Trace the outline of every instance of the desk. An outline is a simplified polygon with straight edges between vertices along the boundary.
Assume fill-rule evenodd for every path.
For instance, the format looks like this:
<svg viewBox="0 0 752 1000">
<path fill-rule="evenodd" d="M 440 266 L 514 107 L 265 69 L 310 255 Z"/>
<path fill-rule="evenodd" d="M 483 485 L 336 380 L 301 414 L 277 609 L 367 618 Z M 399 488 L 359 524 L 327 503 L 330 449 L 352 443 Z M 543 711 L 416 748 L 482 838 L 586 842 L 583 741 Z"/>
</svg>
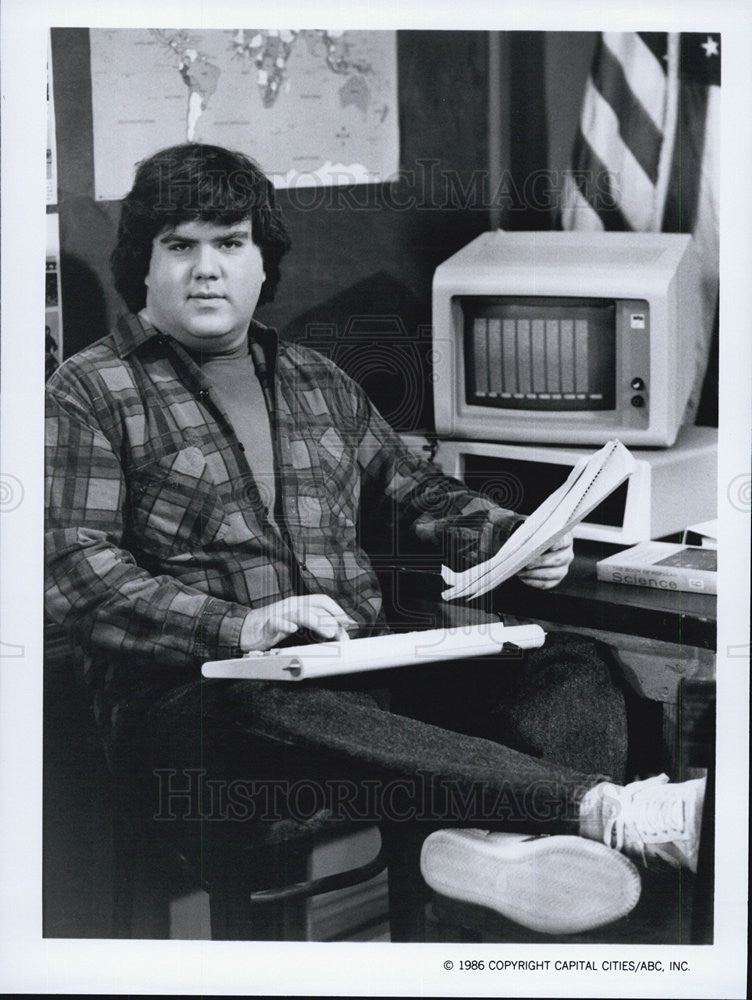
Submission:
<svg viewBox="0 0 752 1000">
<path fill-rule="evenodd" d="M 716 597 L 712 595 L 622 585 L 598 581 L 596 573 L 596 562 L 616 550 L 611 546 L 579 540 L 575 542 L 575 558 L 564 581 L 553 590 L 541 591 L 512 580 L 496 590 L 493 596 L 493 609 L 499 612 L 538 618 L 572 627 L 602 630 L 614 635 L 629 635 L 688 648 L 714 651 L 716 642 Z"/>
<path fill-rule="evenodd" d="M 492 594 L 493 611 L 537 621 L 546 631 L 570 629 L 603 641 L 612 651 L 625 677 L 640 696 L 662 704 L 663 767 L 674 777 L 687 775 L 679 742 L 679 717 L 678 692 L 681 678 L 715 679 L 716 599 L 713 595 L 677 592 L 607 583 L 597 580 L 595 563 L 612 550 L 600 544 L 578 541 L 576 545 L 576 556 L 567 577 L 560 586 L 550 591 L 534 590 L 517 581 L 511 581 Z"/>
<path fill-rule="evenodd" d="M 546 591 L 528 587 L 514 578 L 475 603 L 479 608 L 499 613 L 512 622 L 517 619 L 537 622 L 547 631 L 566 630 L 593 637 L 608 645 L 629 683 L 640 696 L 661 704 L 663 724 L 663 766 L 675 777 L 682 764 L 678 742 L 678 691 L 681 678 L 713 679 L 715 675 L 716 599 L 713 595 L 667 591 L 601 582 L 596 577 L 596 561 L 615 550 L 611 546 L 579 540 L 575 542 L 575 559 L 566 578 L 557 588 Z M 438 599 L 443 585 L 434 574 L 422 576 L 417 587 L 413 567 L 404 566 L 409 581 L 399 587 L 402 593 L 421 593 L 427 598 Z"/>
</svg>

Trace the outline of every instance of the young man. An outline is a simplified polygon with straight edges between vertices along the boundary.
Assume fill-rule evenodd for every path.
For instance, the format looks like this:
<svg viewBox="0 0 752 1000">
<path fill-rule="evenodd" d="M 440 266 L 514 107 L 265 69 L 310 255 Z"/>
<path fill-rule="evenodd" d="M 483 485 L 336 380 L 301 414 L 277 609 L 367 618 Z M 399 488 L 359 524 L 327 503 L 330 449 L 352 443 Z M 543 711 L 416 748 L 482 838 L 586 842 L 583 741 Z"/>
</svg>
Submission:
<svg viewBox="0 0 752 1000">
<path fill-rule="evenodd" d="M 399 671 L 385 692 L 358 678 L 307 686 L 201 680 L 200 662 L 270 648 L 301 630 L 313 639 L 375 634 L 387 629 L 377 577 L 359 536 L 365 518 L 465 565 L 489 557 L 521 520 L 410 452 L 351 380 L 325 358 L 302 346 L 283 342 L 252 318 L 257 305 L 273 298 L 288 240 L 267 179 L 247 157 L 217 147 L 191 144 L 165 150 L 141 164 L 124 204 L 112 263 L 116 286 L 130 309 L 110 335 L 71 358 L 52 376 L 48 389 L 47 609 L 82 648 L 82 667 L 116 768 L 200 767 L 257 781 L 272 773 L 268 745 L 290 753 L 300 772 L 314 758 L 323 789 L 361 787 L 399 788 L 410 815 L 435 827 L 485 825 L 519 831 L 568 832 L 637 852 L 654 852 L 693 864 L 702 789 L 698 783 L 615 786 L 605 776 L 622 777 L 626 738 L 624 700 L 592 643 L 565 636 L 502 671 L 480 661 L 431 672 L 432 698 L 411 670 Z M 620 854 L 585 839 L 563 838 L 546 847 L 540 861 L 572 872 L 558 904 L 572 910 L 572 890 L 593 879 L 612 888 L 611 918 L 633 905 L 636 873 Z M 482 840 L 449 833 L 432 851 L 424 871 L 447 890 L 443 842 L 464 872 L 456 891 L 482 877 L 489 851 L 496 866 L 508 849 L 532 851 L 498 835 Z M 571 539 L 563 540 L 519 574 L 529 587 L 551 587 L 563 579 L 572 556 Z M 397 819 L 393 799 L 381 798 L 375 818 Z M 583 899 L 582 919 L 589 920 L 593 900 Z M 660 818 L 658 834 L 643 812 Z"/>
</svg>

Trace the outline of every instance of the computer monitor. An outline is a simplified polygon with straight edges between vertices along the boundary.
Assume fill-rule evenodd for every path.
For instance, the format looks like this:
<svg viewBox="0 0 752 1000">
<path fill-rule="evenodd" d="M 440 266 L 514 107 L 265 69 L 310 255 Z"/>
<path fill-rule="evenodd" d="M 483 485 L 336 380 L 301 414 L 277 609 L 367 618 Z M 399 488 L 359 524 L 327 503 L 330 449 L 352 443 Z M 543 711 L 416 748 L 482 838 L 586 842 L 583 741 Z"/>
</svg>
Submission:
<svg viewBox="0 0 752 1000">
<path fill-rule="evenodd" d="M 489 441 L 599 445 L 616 436 L 626 445 L 665 447 L 673 444 L 683 421 L 696 370 L 696 346 L 701 340 L 700 284 L 698 263 L 690 236 L 677 234 L 593 232 L 493 232 L 484 233 L 436 268 L 433 287 L 433 347 L 435 423 L 439 437 Z"/>
</svg>

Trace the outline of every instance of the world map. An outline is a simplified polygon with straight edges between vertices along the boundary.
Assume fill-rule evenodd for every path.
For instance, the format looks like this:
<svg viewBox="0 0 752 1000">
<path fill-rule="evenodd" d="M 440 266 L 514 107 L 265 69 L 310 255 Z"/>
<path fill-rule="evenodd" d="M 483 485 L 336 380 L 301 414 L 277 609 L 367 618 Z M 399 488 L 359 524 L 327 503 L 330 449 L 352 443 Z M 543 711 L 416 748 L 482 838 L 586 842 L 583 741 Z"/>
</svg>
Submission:
<svg viewBox="0 0 752 1000">
<path fill-rule="evenodd" d="M 396 49 L 396 33 L 388 31 L 283 30 L 236 28 L 194 31 L 182 29 L 90 30 L 96 198 L 104 200 L 120 199 L 132 185 L 134 164 L 162 147 L 188 141 L 213 143 L 249 153 L 271 177 L 278 188 L 382 181 L 397 172 L 399 152 Z"/>
</svg>

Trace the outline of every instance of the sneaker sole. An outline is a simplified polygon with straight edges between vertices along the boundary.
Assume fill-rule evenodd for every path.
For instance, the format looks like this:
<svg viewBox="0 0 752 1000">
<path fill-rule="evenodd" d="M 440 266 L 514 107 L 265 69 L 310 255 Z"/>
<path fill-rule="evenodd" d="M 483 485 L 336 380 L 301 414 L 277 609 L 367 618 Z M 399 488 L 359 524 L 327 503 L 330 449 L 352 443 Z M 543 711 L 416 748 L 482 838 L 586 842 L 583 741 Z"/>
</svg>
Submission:
<svg viewBox="0 0 752 1000">
<path fill-rule="evenodd" d="M 545 933 L 570 934 L 598 927 L 627 915 L 637 903 L 641 890 L 640 876 L 635 866 L 626 857 L 603 844 L 575 836 L 556 836 L 520 841 L 514 846 L 515 858 L 503 843 L 479 831 L 444 830 L 435 832 L 426 840 L 421 857 L 421 870 L 430 887 L 447 896 L 491 908 L 522 926 Z"/>
</svg>

